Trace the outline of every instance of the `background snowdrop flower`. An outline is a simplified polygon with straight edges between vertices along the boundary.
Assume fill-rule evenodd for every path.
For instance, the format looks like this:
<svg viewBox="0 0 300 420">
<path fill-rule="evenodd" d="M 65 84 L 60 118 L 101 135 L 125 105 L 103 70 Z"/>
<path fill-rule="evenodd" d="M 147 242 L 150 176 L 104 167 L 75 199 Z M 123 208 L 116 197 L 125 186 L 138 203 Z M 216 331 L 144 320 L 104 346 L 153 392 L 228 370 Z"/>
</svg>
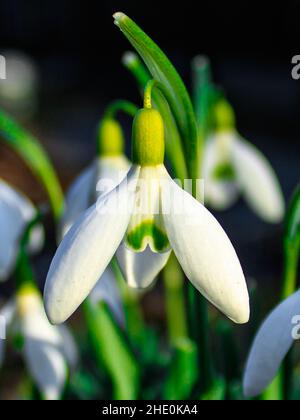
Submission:
<svg viewBox="0 0 300 420">
<path fill-rule="evenodd" d="M 204 154 L 203 176 L 205 181 L 205 196 L 206 202 L 214 208 L 220 210 L 226 209 L 234 203 L 242 193 L 250 208 L 267 222 L 276 223 L 282 220 L 284 213 L 284 200 L 278 180 L 275 173 L 270 164 L 260 151 L 251 144 L 239 136 L 235 128 L 235 124 L 233 110 L 225 100 L 220 100 L 215 107 L 216 131 L 207 141 Z"/>
<path fill-rule="evenodd" d="M 256 335 L 249 354 L 243 380 L 243 389 L 246 397 L 254 397 L 260 394 L 272 381 L 275 377 L 283 360 L 287 354 L 295 340 L 299 338 L 300 293 L 300 291 L 297 291 L 275 308 L 268 316 L 263 323 Z"/>
<path fill-rule="evenodd" d="M 229 239 L 215 218 L 198 202 L 181 188 L 171 179 L 164 166 L 164 129 L 162 119 L 158 111 L 151 108 L 140 110 L 136 115 L 133 126 L 133 164 L 128 174 L 118 186 L 100 197 L 95 205 L 88 209 L 72 227 L 61 243 L 51 264 L 46 281 L 44 296 L 47 315 L 53 324 L 64 322 L 77 308 L 88 295 L 122 243 L 133 253 L 143 253 L 148 247 L 152 253 L 162 256 L 173 249 L 187 277 L 203 295 L 235 322 L 242 323 L 247 322 L 249 317 L 249 302 L 247 289 L 243 273 L 235 251 Z M 183 207 L 178 212 L 178 203 L 182 203 Z"/>
<path fill-rule="evenodd" d="M 9 303 L 0 310 L 0 316 L 6 320 L 7 332 L 8 337 L 17 333 L 22 337 L 22 352 L 28 371 L 36 384 L 43 398 L 48 400 L 59 399 L 62 393 L 66 383 L 68 374 L 68 367 L 74 368 L 78 360 L 77 348 L 72 336 L 66 327 L 55 327 L 50 324 L 45 313 L 41 297 L 37 289 L 33 286 L 24 285 L 17 293 L 15 300 Z M 0 340 L 0 367 L 3 361 L 4 353 L 5 340 Z"/>
<path fill-rule="evenodd" d="M 1 233 L 0 250 L 0 280 L 5 280 L 12 272 L 14 268 L 19 247 L 19 242 L 25 230 L 28 223 L 36 216 L 37 212 L 32 203 L 21 193 L 17 191 L 4 181 L 0 179 L 0 229 Z M 42 247 L 44 239 L 44 232 L 41 225 L 37 225 L 31 232 L 29 244 L 29 252 L 34 253 L 38 252 Z"/>
<path fill-rule="evenodd" d="M 72 184 L 66 196 L 66 202 L 65 211 L 62 217 L 59 235 L 61 239 L 67 232 L 80 215 L 95 202 L 98 196 L 110 189 L 113 189 L 123 178 L 129 170 L 130 164 L 124 153 L 124 143 L 122 130 L 117 121 L 111 118 L 104 118 L 100 124 L 98 135 L 98 149 L 99 155 L 91 165 L 82 171 Z M 103 182 L 98 185 L 99 180 Z"/>
<path fill-rule="evenodd" d="M 106 302 L 110 309 L 115 319 L 119 325 L 124 326 L 125 324 L 125 320 L 124 309 L 122 304 L 120 292 L 116 283 L 115 275 L 112 268 L 109 266 L 104 272 L 100 279 L 92 290 L 89 297 L 92 303 L 96 305 L 102 301 Z"/>
</svg>

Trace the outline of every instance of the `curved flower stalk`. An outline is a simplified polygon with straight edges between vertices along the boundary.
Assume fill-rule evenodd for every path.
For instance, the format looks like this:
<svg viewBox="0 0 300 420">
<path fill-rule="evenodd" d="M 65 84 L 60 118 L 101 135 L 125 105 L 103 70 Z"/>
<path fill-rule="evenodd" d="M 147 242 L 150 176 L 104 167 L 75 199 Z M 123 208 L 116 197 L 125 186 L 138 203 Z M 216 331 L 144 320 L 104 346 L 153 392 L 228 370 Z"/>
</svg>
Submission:
<svg viewBox="0 0 300 420">
<path fill-rule="evenodd" d="M 252 345 L 247 362 L 244 377 L 243 386 L 245 395 L 249 397 L 257 396 L 266 389 L 275 377 L 284 359 L 291 348 L 293 343 L 300 338 L 299 332 L 300 308 L 300 290 L 295 292 L 296 288 L 297 274 L 299 259 L 300 239 L 300 189 L 299 187 L 294 196 L 288 212 L 286 231 L 284 241 L 284 274 L 282 292 L 282 302 L 267 316 L 259 330 Z M 286 378 L 286 372 L 282 371 L 273 385 L 277 390 L 270 389 L 272 394 L 276 393 L 276 397 L 282 398 L 289 386 L 289 378 Z"/>
<path fill-rule="evenodd" d="M 0 178 L 0 229 L 1 233 L 0 250 L 0 280 L 6 280 L 12 273 L 15 267 L 19 243 L 28 223 L 37 215 L 37 211 L 34 206 L 28 198 L 20 192 L 16 190 L 3 180 Z M 44 232 L 40 223 L 31 232 L 27 250 L 32 253 L 36 253 L 40 251 L 44 242 Z"/>
<path fill-rule="evenodd" d="M 205 182 L 205 196 L 206 202 L 214 208 L 220 210 L 228 209 L 237 199 L 242 193 L 250 208 L 266 222 L 275 223 L 279 222 L 283 219 L 285 205 L 281 189 L 275 173 L 270 164 L 260 151 L 240 136 L 235 129 L 235 120 L 233 110 L 226 100 L 222 99 L 216 103 L 214 113 L 216 128 L 215 133 L 208 139 L 205 146 L 203 168 L 203 175 Z"/>
<path fill-rule="evenodd" d="M 0 315 L 5 321 L 8 338 L 15 336 L 20 337 L 22 342 L 21 351 L 29 373 L 39 390 L 43 399 L 52 400 L 60 398 L 66 384 L 68 376 L 68 368 L 75 368 L 78 358 L 77 349 L 73 338 L 68 329 L 64 326 L 55 327 L 50 324 L 45 313 L 42 300 L 38 290 L 33 286 L 26 285 L 18 290 L 16 298 L 5 306 L 0 311 Z M 5 340 L 0 340 L 0 366 L 2 365 L 4 357 L 4 352 Z"/>
<path fill-rule="evenodd" d="M 63 239 L 51 264 L 47 278 L 44 295 L 46 312 L 52 323 L 63 323 L 77 308 L 88 295 L 122 243 L 132 253 L 151 252 L 158 255 L 160 259 L 166 259 L 172 248 L 186 275 L 198 290 L 209 300 L 235 322 L 242 323 L 247 322 L 249 317 L 249 306 L 247 288 L 241 267 L 233 247 L 224 231 L 212 215 L 189 194 L 182 189 L 171 179 L 164 166 L 164 128 L 161 116 L 151 105 L 151 86 L 145 89 L 145 107 L 137 113 L 134 121 L 132 138 L 133 164 L 127 175 L 117 187 L 101 196 L 98 201 L 83 214 Z"/>
</svg>

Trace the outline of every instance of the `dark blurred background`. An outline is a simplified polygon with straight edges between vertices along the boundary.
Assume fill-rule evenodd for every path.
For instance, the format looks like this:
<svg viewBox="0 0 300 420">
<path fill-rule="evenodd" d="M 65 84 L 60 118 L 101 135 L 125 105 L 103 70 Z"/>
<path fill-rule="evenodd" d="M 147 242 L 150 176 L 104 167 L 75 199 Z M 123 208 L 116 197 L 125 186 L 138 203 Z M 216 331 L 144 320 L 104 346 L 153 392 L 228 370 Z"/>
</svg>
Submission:
<svg viewBox="0 0 300 420">
<path fill-rule="evenodd" d="M 171 2 L 161 1 L 91 1 L 63 0 L 41 1 L 1 0 L 0 31 L 0 53 L 4 55 L 10 50 L 18 50 L 30 56 L 36 64 L 38 72 L 38 90 L 36 111 L 24 122 L 41 140 L 49 152 L 57 168 L 64 187 L 68 186 L 73 177 L 93 158 L 95 147 L 95 127 L 108 101 L 121 97 L 140 103 L 140 97 L 134 81 L 120 63 L 122 53 L 130 48 L 128 42 L 113 24 L 112 13 L 119 10 L 129 15 L 154 39 L 170 58 L 189 87 L 191 76 L 190 62 L 196 54 L 207 54 L 211 57 L 215 81 L 223 86 L 236 111 L 238 127 L 241 134 L 259 147 L 272 162 L 288 199 L 299 180 L 299 138 L 300 82 L 291 78 L 292 56 L 300 53 L 299 39 L 300 33 L 299 17 L 300 2 L 293 0 L 275 2 L 249 1 L 238 2 L 196 1 Z M 259 220 L 242 202 L 229 211 L 217 215 L 237 247 L 247 277 L 254 278 L 261 287 L 265 286 L 268 291 L 278 289 L 281 273 L 281 250 L 282 226 L 270 226 Z M 40 200 L 43 195 L 37 184 L 17 158 L 8 150 L 2 146 L 0 150 L 0 175 L 16 184 L 36 200 Z M 124 126 L 129 137 L 130 120 L 124 119 Z"/>
</svg>

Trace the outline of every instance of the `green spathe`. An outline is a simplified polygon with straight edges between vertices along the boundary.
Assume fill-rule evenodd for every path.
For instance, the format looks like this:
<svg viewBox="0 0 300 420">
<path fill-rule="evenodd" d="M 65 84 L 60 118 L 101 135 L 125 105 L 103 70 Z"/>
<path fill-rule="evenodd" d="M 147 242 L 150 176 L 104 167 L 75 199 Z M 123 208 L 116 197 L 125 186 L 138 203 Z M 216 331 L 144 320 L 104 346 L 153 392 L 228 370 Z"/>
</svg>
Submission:
<svg viewBox="0 0 300 420">
<path fill-rule="evenodd" d="M 124 138 L 122 129 L 119 123 L 114 118 L 106 117 L 101 121 L 99 125 L 98 138 L 98 149 L 99 155 L 103 157 L 114 156 L 118 156 L 123 154 L 124 150 Z"/>
<path fill-rule="evenodd" d="M 152 108 L 148 109 L 144 108 L 139 110 L 134 119 L 132 133 L 132 162 L 142 166 L 154 166 L 162 164 L 164 160 L 164 126 L 162 118 L 159 112 Z"/>
</svg>

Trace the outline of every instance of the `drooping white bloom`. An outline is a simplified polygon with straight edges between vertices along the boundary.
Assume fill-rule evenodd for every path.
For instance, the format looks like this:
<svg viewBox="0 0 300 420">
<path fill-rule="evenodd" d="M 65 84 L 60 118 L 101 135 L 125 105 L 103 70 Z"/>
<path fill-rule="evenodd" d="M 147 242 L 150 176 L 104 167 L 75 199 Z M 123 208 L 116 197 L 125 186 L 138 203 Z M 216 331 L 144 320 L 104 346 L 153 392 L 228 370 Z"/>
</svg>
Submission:
<svg viewBox="0 0 300 420">
<path fill-rule="evenodd" d="M 285 206 L 282 192 L 276 175 L 269 162 L 257 148 L 242 138 L 237 132 L 235 128 L 235 120 L 234 111 L 226 100 L 221 100 L 214 106 L 214 114 L 216 127 L 215 131 L 211 134 L 206 143 L 204 153 L 203 171 L 202 175 L 205 182 L 205 199 L 207 203 L 214 208 L 220 210 L 228 209 L 237 199 L 241 193 L 251 209 L 267 222 L 276 223 L 282 220 Z"/>
<path fill-rule="evenodd" d="M 0 230 L 1 234 L 0 249 L 0 280 L 5 280 L 13 271 L 17 254 L 19 247 L 19 242 L 28 223 L 34 218 L 37 213 L 35 208 L 31 202 L 24 195 L 13 188 L 4 181 L 0 179 Z M 41 225 L 38 225 L 32 229 L 29 245 L 29 251 L 33 253 L 37 252 L 42 248 L 44 237 L 44 233 Z"/>
<path fill-rule="evenodd" d="M 22 353 L 29 373 L 36 384 L 40 392 L 44 399 L 52 400 L 59 399 L 62 393 L 67 380 L 68 372 L 68 367 L 73 368 L 77 365 L 78 357 L 77 348 L 70 332 L 65 326 L 56 327 L 50 324 L 45 313 L 41 297 L 36 289 L 31 287 L 25 289 L 17 295 L 16 299 L 10 302 L 0 310 L 0 318 L 5 321 L 7 331 L 6 338 L 7 339 L 16 333 L 22 337 Z M 5 340 L 0 340 L 0 368 L 3 362 L 4 354 Z"/>
<path fill-rule="evenodd" d="M 52 323 L 63 323 L 76 309 L 88 295 L 120 246 L 124 246 L 137 255 L 150 252 L 159 255 L 162 260 L 173 249 L 187 277 L 203 295 L 230 318 L 238 323 L 247 322 L 249 317 L 249 304 L 247 288 L 242 270 L 233 246 L 224 231 L 214 217 L 188 193 L 178 186 L 170 177 L 162 162 L 164 153 L 163 124 L 159 113 L 155 110 L 143 109 L 136 117 L 134 125 L 134 163 L 127 175 L 119 185 L 105 194 L 76 221 L 60 245 L 50 267 L 46 282 L 44 295 L 46 312 Z"/>
<path fill-rule="evenodd" d="M 243 380 L 243 388 L 245 396 L 250 397 L 254 397 L 260 394 L 272 381 L 275 377 L 283 360 L 287 354 L 295 340 L 300 338 L 299 332 L 300 314 L 300 291 L 297 291 L 275 308 L 268 316 L 263 323 L 256 335 L 249 354 Z"/>
<path fill-rule="evenodd" d="M 203 174 L 205 181 L 205 196 L 206 202 L 214 208 L 221 210 L 227 208 L 237 200 L 239 193 L 243 195 L 249 206 L 255 212 L 263 219 L 269 222 L 275 223 L 282 220 L 284 213 L 284 201 L 280 186 L 275 173 L 270 164 L 260 151 L 248 142 L 240 137 L 235 131 L 218 132 L 209 139 L 206 145 L 204 157 L 204 170 Z"/>
</svg>

